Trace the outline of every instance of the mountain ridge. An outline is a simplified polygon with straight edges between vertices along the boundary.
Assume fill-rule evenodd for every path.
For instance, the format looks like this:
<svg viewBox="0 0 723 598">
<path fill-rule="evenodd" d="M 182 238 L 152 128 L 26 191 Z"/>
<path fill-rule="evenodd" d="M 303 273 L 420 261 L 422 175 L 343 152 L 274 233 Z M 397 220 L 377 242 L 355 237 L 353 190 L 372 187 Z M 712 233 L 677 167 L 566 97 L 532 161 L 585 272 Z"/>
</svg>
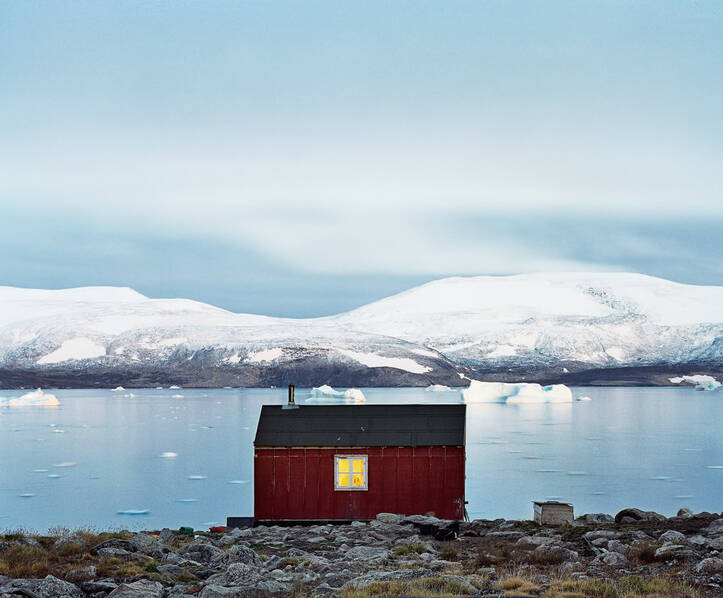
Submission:
<svg viewBox="0 0 723 598">
<path fill-rule="evenodd" d="M 723 357 L 723 286 L 688 285 L 634 273 L 539 273 L 508 276 L 453 277 L 433 281 L 337 315 L 299 319 L 235 313 L 189 299 L 151 299 L 127 287 L 86 287 L 51 291 L 0 286 L 0 387 L 32 386 L 135 386 L 169 384 L 192 386 L 270 386 L 294 382 L 300 385 L 377 386 L 462 385 L 467 378 L 598 384 L 665 384 L 668 374 L 720 374 Z"/>
</svg>

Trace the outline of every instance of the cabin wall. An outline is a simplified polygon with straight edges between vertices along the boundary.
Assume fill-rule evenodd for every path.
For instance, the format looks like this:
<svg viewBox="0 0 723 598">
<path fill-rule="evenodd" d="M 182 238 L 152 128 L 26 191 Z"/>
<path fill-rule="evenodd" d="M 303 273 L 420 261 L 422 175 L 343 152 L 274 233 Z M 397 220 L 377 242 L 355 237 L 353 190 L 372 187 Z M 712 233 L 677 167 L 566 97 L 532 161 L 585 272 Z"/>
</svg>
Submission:
<svg viewBox="0 0 723 598">
<path fill-rule="evenodd" d="M 438 517 L 448 519 L 462 519 L 465 484 L 465 453 L 462 447 L 433 447 L 302 448 L 255 448 L 254 487 L 255 515 L 256 520 L 351 519 L 373 519 L 380 511 L 407 515 L 433 512 Z M 334 454 L 368 454 L 368 490 L 334 490 Z"/>
</svg>

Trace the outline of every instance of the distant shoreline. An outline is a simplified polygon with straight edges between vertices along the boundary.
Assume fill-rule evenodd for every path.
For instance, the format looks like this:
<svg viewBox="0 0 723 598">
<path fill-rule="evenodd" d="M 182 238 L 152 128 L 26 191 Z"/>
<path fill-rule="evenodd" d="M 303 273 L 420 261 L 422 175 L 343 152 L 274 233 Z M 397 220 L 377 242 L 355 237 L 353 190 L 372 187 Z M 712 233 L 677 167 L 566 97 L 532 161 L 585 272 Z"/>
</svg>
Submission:
<svg viewBox="0 0 723 598">
<path fill-rule="evenodd" d="M 250 372 L 205 368 L 189 371 L 155 371 L 120 369 L 64 369 L 57 368 L 38 370 L 0 369 L 0 389 L 9 390 L 35 388 L 87 388 L 110 389 L 120 386 L 127 388 L 148 388 L 176 386 L 183 388 L 280 388 L 294 382 L 299 388 L 309 388 L 326 384 L 341 388 L 362 387 L 400 388 L 411 387 L 425 387 L 432 384 L 441 384 L 454 388 L 465 388 L 468 384 L 457 372 L 441 373 L 433 376 L 419 375 L 392 368 L 371 368 L 348 370 L 335 368 L 331 371 L 325 368 L 296 366 L 267 368 L 260 377 L 257 367 Z M 655 386 L 660 387 L 685 387 L 693 384 L 672 384 L 670 378 L 683 375 L 708 375 L 719 378 L 723 377 L 723 364 L 699 363 L 688 363 L 633 367 L 580 369 L 561 372 L 559 367 L 552 369 L 504 369 L 458 368 L 467 379 L 503 382 L 535 382 L 543 385 L 564 384 L 571 386 L 606 387 L 614 386 L 625 387 Z"/>
</svg>

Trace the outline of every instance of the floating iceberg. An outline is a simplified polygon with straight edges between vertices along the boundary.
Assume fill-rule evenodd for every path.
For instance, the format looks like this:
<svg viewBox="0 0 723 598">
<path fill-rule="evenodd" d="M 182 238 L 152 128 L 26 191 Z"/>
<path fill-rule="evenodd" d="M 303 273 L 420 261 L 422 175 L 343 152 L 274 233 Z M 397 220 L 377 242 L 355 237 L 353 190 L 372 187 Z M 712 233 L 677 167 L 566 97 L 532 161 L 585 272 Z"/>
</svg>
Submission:
<svg viewBox="0 0 723 598">
<path fill-rule="evenodd" d="M 36 406 L 51 407 L 60 405 L 60 403 L 56 397 L 52 394 L 44 392 L 39 388 L 36 390 L 25 394 L 18 398 L 8 399 L 0 398 L 0 406 L 17 407 Z"/>
<path fill-rule="evenodd" d="M 165 452 L 160 455 L 161 458 L 169 459 L 174 458 L 178 456 L 178 454 L 174 452 Z"/>
<path fill-rule="evenodd" d="M 463 399 L 465 403 L 490 403 L 513 404 L 544 403 L 570 403 L 576 400 L 568 386 L 561 384 L 544 386 L 534 383 L 514 383 L 486 382 L 471 380 L 469 388 L 462 390 Z"/>
<path fill-rule="evenodd" d="M 449 392 L 453 390 L 449 387 L 445 385 L 435 384 L 434 384 L 425 388 L 426 393 L 427 392 Z"/>
<path fill-rule="evenodd" d="M 694 375 L 692 376 L 686 376 L 674 377 L 669 379 L 671 383 L 678 384 L 685 382 L 695 385 L 695 390 L 706 391 L 715 390 L 723 386 L 718 380 L 711 376 L 705 375 Z"/>
<path fill-rule="evenodd" d="M 327 400 L 342 399 L 347 402 L 361 403 L 367 401 L 361 390 L 353 388 L 345 391 L 338 391 L 328 385 L 323 385 L 320 387 L 314 387 L 311 392 L 311 398 L 306 400 L 309 402 L 320 402 L 320 400 Z"/>
<path fill-rule="evenodd" d="M 115 392 L 124 392 L 125 390 L 126 389 L 122 386 L 117 386 L 110 391 Z"/>
<path fill-rule="evenodd" d="M 150 513 L 150 509 L 129 509 L 127 510 L 123 510 L 117 511 L 118 516 L 119 515 L 133 515 L 131 516 L 140 515 L 146 515 Z"/>
</svg>

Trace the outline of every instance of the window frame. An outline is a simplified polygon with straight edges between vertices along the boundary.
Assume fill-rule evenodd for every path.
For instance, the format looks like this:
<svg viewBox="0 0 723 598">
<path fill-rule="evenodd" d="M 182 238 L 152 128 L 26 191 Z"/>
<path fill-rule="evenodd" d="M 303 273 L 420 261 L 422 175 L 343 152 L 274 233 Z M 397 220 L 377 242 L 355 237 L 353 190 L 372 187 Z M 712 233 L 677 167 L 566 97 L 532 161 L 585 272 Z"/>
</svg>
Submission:
<svg viewBox="0 0 723 598">
<path fill-rule="evenodd" d="M 368 491 L 368 454 L 334 454 L 334 491 Z M 363 460 L 363 486 L 338 486 L 339 476 L 339 464 L 340 460 L 349 460 L 350 469 L 349 474 L 351 483 L 353 478 L 353 460 Z"/>
</svg>

